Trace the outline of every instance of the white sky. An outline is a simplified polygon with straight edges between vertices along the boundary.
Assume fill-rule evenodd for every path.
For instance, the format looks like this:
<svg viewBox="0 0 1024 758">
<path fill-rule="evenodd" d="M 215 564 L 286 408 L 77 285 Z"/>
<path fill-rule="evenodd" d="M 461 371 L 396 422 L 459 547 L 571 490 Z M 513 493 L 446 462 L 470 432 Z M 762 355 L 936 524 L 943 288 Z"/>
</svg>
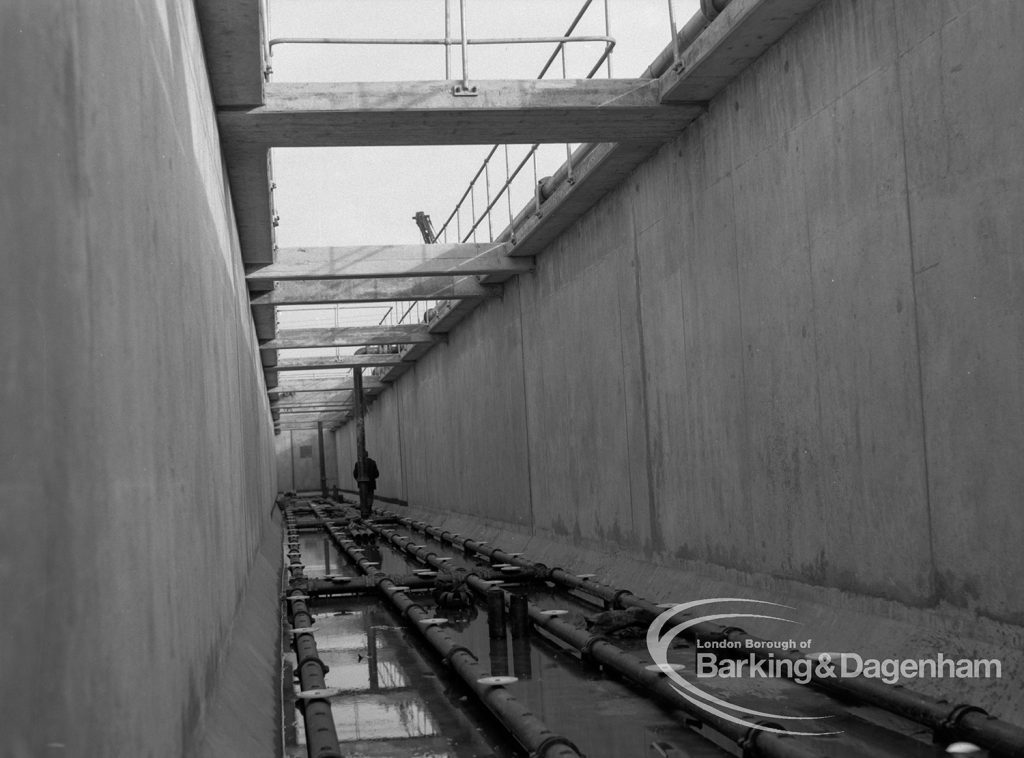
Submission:
<svg viewBox="0 0 1024 758">
<path fill-rule="evenodd" d="M 454 208 L 491 145 L 414 147 L 274 149 L 275 208 L 281 220 L 276 232 L 279 247 L 422 243 L 422 239 L 412 217 L 416 211 L 426 211 L 438 229 Z M 444 0 L 270 0 L 270 38 L 290 37 L 403 38 L 440 38 L 444 36 Z M 444 52 L 441 46 L 281 45 L 273 47 L 273 82 L 438 80 L 445 78 Z M 468 37 L 477 38 L 561 37 L 584 0 L 466 0 Z M 637 77 L 671 40 L 667 0 L 608 0 L 612 36 L 616 41 L 611 67 L 616 78 Z M 534 79 L 554 48 L 554 44 L 504 45 L 469 47 L 469 77 L 473 79 Z M 280 328 L 378 323 L 389 308 L 385 306 L 277 309 Z M 600 55 L 604 43 L 570 43 L 565 60 L 568 78 L 583 78 Z M 604 0 L 594 0 L 575 33 L 580 36 L 605 34 Z M 534 174 L 529 165 L 512 186 L 511 212 L 514 216 L 533 196 Z M 538 177 L 550 175 L 565 161 L 565 146 L 545 144 L 538 152 Z M 673 0 L 679 28 L 698 11 L 700 0 Z M 504 200 L 496 207 L 491 228 L 496 237 L 509 222 L 508 203 Z M 495 191 L 505 180 L 504 152 L 500 149 L 492 164 L 491 182 Z M 350 353 L 345 350 L 281 351 L 278 358 Z M 460 50 L 452 48 L 451 78 L 461 78 Z M 512 169 L 526 153 L 527 146 L 511 146 L 510 158 Z M 459 34 L 458 0 L 452 0 L 452 37 Z M 475 197 L 478 211 L 487 205 L 482 183 Z M 562 77 L 560 59 L 545 78 Z M 480 228 L 477 241 L 491 239 L 486 222 Z M 281 376 L 299 380 L 312 374 L 295 372 Z M 468 209 L 461 217 L 464 230 L 470 225 Z M 411 315 L 416 322 L 424 305 Z M 607 78 L 607 67 L 596 75 Z"/>
</svg>

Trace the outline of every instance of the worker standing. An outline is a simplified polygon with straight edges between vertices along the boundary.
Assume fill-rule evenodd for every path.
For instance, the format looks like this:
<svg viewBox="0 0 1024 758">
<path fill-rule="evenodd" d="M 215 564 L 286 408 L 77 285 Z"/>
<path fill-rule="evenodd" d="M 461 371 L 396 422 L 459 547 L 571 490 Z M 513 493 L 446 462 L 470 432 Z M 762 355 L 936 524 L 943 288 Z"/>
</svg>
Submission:
<svg viewBox="0 0 1024 758">
<path fill-rule="evenodd" d="M 360 463 L 358 459 L 353 470 L 353 477 L 356 479 L 360 498 L 360 515 L 365 519 L 371 515 L 375 487 L 379 472 L 376 461 L 365 452 L 363 469 L 360 473 Z"/>
</svg>

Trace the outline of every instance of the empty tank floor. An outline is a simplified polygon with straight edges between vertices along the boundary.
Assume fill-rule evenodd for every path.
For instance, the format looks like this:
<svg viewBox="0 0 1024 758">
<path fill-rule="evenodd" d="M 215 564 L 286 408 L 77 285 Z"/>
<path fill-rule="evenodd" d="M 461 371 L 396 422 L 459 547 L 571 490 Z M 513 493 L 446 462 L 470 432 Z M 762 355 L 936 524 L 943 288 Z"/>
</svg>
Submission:
<svg viewBox="0 0 1024 758">
<path fill-rule="evenodd" d="M 342 756 L 451 757 L 529 755 L 430 646 L 416 626 L 376 594 L 323 594 L 324 580 L 362 577 L 365 566 L 380 565 L 378 570 L 393 577 L 407 577 L 430 568 L 381 537 L 368 539 L 364 529 L 356 557 L 372 562 L 361 568 L 353 562 L 351 546 L 340 545 L 312 514 L 298 517 L 297 559 L 294 554 L 291 587 L 312 585 L 321 587 L 309 600 L 319 657 L 330 668 L 323 677 Z M 448 619 L 444 627 L 457 644 L 473 652 L 483 673 L 514 677 L 504 688 L 554 732 L 567 738 L 588 758 L 621 758 L 625 756 L 667 756 L 705 758 L 744 754 L 735 743 L 667 704 L 647 697 L 636 687 L 536 627 L 524 638 L 491 640 L 483 597 L 464 609 L 438 608 L 430 586 L 403 590 L 427 615 Z M 876 708 L 843 703 L 786 679 L 700 679 L 700 687 L 734 704 L 762 711 L 810 716 L 831 716 L 826 722 L 812 722 L 811 730 L 842 732 L 838 736 L 789 739 L 809 756 L 945 756 L 926 728 Z M 509 593 L 525 593 L 535 607 L 561 612 L 558 618 L 582 630 L 604 608 L 588 597 L 541 582 L 515 582 L 516 569 L 507 567 Z M 295 696 L 301 687 L 294 673 L 297 655 L 289 648 L 284 653 L 286 692 L 285 744 L 288 758 L 307 756 L 303 718 Z M 385 523 L 388 531 L 426 545 L 450 569 L 495 570 L 486 561 L 430 539 L 398 523 Z M 670 662 L 681 665 L 684 678 L 694 682 L 696 647 L 679 637 L 670 654 Z M 638 659 L 653 665 L 643 637 L 613 635 L 609 639 Z M 290 512 L 302 514 L 308 500 L 291 501 Z M 342 524 L 353 515 L 351 511 L 336 520 Z M 342 583 L 335 592 L 349 592 Z M 658 600 L 682 601 L 670 596 Z"/>
</svg>

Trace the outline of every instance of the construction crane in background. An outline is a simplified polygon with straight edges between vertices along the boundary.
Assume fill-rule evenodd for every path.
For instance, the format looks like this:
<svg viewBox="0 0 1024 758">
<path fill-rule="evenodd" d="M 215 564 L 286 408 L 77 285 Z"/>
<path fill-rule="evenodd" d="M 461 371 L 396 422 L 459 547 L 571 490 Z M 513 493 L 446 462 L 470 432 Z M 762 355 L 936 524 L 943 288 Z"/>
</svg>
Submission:
<svg viewBox="0 0 1024 758">
<path fill-rule="evenodd" d="M 432 244 L 436 243 L 436 235 L 429 215 L 419 210 L 413 217 L 423 237 L 424 241 L 428 244 Z"/>
</svg>

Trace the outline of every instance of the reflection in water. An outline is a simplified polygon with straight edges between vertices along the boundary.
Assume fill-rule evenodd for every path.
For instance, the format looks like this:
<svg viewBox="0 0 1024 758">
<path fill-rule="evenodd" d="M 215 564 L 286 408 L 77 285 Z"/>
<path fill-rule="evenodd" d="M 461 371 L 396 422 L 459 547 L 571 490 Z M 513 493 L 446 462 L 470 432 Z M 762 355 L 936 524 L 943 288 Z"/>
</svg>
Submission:
<svg viewBox="0 0 1024 758">
<path fill-rule="evenodd" d="M 530 639 L 526 637 L 513 639 L 513 659 L 514 675 L 521 680 L 528 680 L 532 678 L 532 657 Z"/>
<path fill-rule="evenodd" d="M 494 751 L 460 711 L 465 709 L 464 692 L 452 697 L 453 708 L 436 676 L 411 648 L 402 628 L 387 611 L 369 599 L 349 599 L 333 602 L 329 612 L 322 606 L 315 618 L 319 656 L 329 668 L 324 684 L 341 692 L 331 699 L 332 712 L 343 754 L 352 758 L 376 756 L 428 758 L 469 758 L 473 756 L 512 755 L 504 750 Z M 304 729 L 288 729 L 289 756 L 304 756 Z M 461 623 L 469 623 L 476 613 L 462 614 Z"/>
<path fill-rule="evenodd" d="M 490 637 L 489 645 L 490 672 L 492 676 L 507 676 L 509 672 L 508 657 L 508 643 L 506 637 Z"/>
</svg>

